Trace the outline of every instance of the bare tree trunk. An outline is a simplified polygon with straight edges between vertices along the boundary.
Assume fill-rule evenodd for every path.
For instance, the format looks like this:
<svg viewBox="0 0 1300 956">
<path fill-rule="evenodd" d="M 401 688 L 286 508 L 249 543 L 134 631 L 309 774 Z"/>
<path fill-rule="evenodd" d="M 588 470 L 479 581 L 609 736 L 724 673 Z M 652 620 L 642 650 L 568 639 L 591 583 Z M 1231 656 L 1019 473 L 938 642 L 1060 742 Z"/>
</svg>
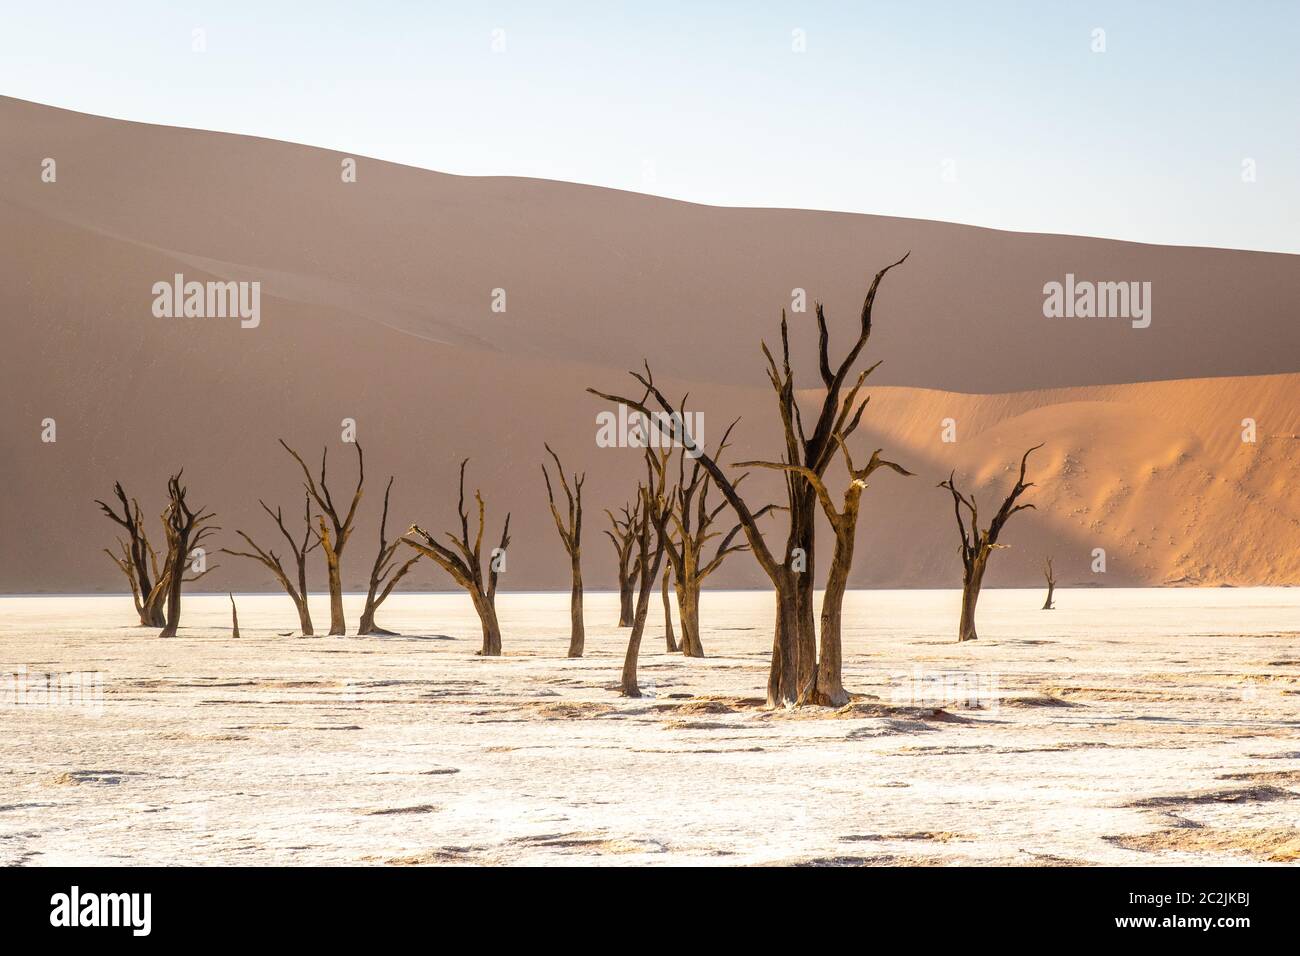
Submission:
<svg viewBox="0 0 1300 956">
<path fill-rule="evenodd" d="M 806 566 L 803 572 L 793 572 L 793 583 L 797 605 L 796 628 L 794 639 L 794 650 L 798 664 L 797 686 L 802 689 L 810 686 L 815 679 L 817 663 L 814 596 L 815 584 L 815 543 L 816 501 L 814 489 L 805 481 L 800 483 L 796 477 L 791 479 L 800 485 L 792 500 L 792 539 L 802 551 Z"/>
<path fill-rule="evenodd" d="M 330 595 L 330 636 L 342 636 L 346 634 L 346 624 L 343 607 L 341 572 L 339 556 L 330 543 L 322 517 L 321 521 L 322 537 L 327 564 L 328 584 Z"/>
<path fill-rule="evenodd" d="M 484 596 L 475 598 L 474 602 L 481 620 L 483 639 L 483 643 L 479 652 L 479 656 L 501 656 L 502 650 L 501 632 L 494 604 L 494 598 Z"/>
<path fill-rule="evenodd" d="M 1048 590 L 1042 610 L 1050 610 L 1054 609 L 1053 597 L 1055 581 L 1052 557 L 1045 558 L 1044 571 Z"/>
<path fill-rule="evenodd" d="M 632 627 L 634 614 L 633 605 L 633 585 L 632 576 L 625 571 L 621 570 L 619 576 L 620 602 L 619 627 Z"/>
<path fill-rule="evenodd" d="M 987 561 L 987 553 L 983 556 L 975 558 L 970 569 L 963 575 L 963 587 L 961 617 L 959 627 L 959 643 L 978 639 L 975 623 L 975 613 Z"/>
<path fill-rule="evenodd" d="M 793 574 L 787 567 L 776 585 L 776 618 L 774 632 L 772 664 L 770 668 L 767 692 L 767 706 L 771 708 L 782 707 L 794 707 L 799 700 L 797 644 L 796 640 L 799 616 L 799 601 Z"/>
<path fill-rule="evenodd" d="M 638 657 L 648 610 L 648 593 L 644 601 L 639 597 L 633 617 L 632 628 L 625 654 L 625 658 L 621 674 L 621 693 L 626 697 L 637 698 L 642 697 L 638 681 Z M 645 589 L 641 588 L 641 593 L 645 593 Z"/>
<path fill-rule="evenodd" d="M 842 684 L 842 608 L 853 552 L 853 529 L 849 529 L 849 536 L 837 535 L 837 544 L 828 577 L 821 613 L 821 641 L 816 684 L 812 699 L 814 703 L 828 706 L 839 707 L 849 703 L 849 697 Z"/>
<path fill-rule="evenodd" d="M 699 611 L 700 589 L 699 585 L 684 585 L 679 580 L 676 584 L 678 599 L 679 618 L 682 634 L 681 649 L 685 657 L 701 658 L 705 656 L 699 632 Z"/>
<path fill-rule="evenodd" d="M 240 639 L 240 633 L 238 619 L 237 608 L 232 593 L 228 593 L 232 608 L 232 639 Z"/>
<path fill-rule="evenodd" d="M 571 558 L 572 574 L 571 599 L 571 639 L 567 656 L 571 658 L 581 658 L 585 650 L 585 628 L 583 608 L 583 586 L 580 553 L 574 553 Z"/>
<path fill-rule="evenodd" d="M 675 636 L 672 619 L 669 583 L 670 571 L 666 565 L 661 573 L 661 590 L 665 621 L 665 628 L 666 650 L 669 654 L 679 650 Z"/>
</svg>

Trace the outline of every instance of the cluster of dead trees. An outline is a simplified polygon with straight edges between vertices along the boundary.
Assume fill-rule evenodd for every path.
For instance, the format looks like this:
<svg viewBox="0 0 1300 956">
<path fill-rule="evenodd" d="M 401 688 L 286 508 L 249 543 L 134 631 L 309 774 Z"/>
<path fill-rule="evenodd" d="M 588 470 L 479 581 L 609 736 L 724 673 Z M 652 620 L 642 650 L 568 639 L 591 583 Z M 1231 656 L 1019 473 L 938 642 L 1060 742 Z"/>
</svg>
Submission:
<svg viewBox="0 0 1300 956">
<path fill-rule="evenodd" d="M 872 332 L 872 310 L 883 277 L 906 260 L 906 256 L 875 274 L 864 300 L 856 336 L 837 362 L 832 359 L 828 324 L 822 305 L 816 305 L 821 400 L 808 417 L 797 400 L 786 315 L 782 311 L 779 352 L 761 345 L 785 443 L 780 460 L 737 462 L 729 468 L 767 468 L 784 473 L 785 502 L 755 507 L 740 492 L 742 474 L 729 473 L 722 460 L 727 438 L 712 454 L 685 435 L 681 456 L 690 455 L 707 488 L 715 486 L 738 520 L 746 545 L 773 584 L 777 606 L 767 693 L 768 706 L 795 706 L 808 702 L 839 707 L 849 699 L 842 683 L 841 619 L 843 599 L 852 562 L 861 496 L 872 474 L 883 467 L 905 477 L 913 474 L 875 449 L 859 468 L 849 448 L 868 402 L 860 391 L 879 362 L 854 372 Z M 690 509 L 680 504 L 695 483 L 682 480 L 670 491 L 664 484 L 665 469 L 652 452 L 647 452 L 647 477 L 637 501 L 623 509 L 622 516 L 610 515 L 612 540 L 619 557 L 623 615 L 627 620 L 633 582 L 641 580 L 623 676 L 623 693 L 637 696 L 635 661 L 646 588 L 644 575 L 657 567 L 645 543 L 652 534 L 658 550 L 669 551 L 680 590 L 700 564 L 692 558 L 691 535 L 681 522 Z M 956 506 L 964 574 L 959 641 L 976 639 L 974 614 L 987 562 L 1009 517 L 1034 505 L 1016 503 L 1033 484 L 1024 480 L 1030 448 L 1021 460 L 1020 477 L 987 528 L 981 528 L 975 500 L 955 487 L 955 473 L 939 486 L 950 490 Z M 588 388 L 591 393 L 640 413 L 642 421 L 662 429 L 665 419 L 678 428 L 687 420 L 682 402 L 674 403 L 656 385 L 648 363 L 642 372 L 630 372 L 640 394 L 621 395 Z M 813 617 L 815 535 L 819 508 L 835 534 L 835 547 L 826 579 L 819 629 Z M 835 455 L 842 455 L 849 479 L 838 506 L 824 477 Z M 785 533 L 765 532 L 759 521 L 768 512 L 783 513 Z M 718 515 L 700 497 L 696 529 Z M 733 533 L 724 538 L 715 561 L 732 551 Z M 698 610 L 688 601 L 681 602 L 683 623 Z M 676 529 L 679 548 L 673 547 L 669 523 Z M 969 512 L 969 529 L 961 509 Z"/>
<path fill-rule="evenodd" d="M 587 392 L 637 413 L 645 429 L 658 428 L 666 441 L 646 442 L 643 475 L 630 500 L 617 511 L 606 509 L 619 582 L 619 626 L 630 629 L 621 680 L 622 693 L 639 697 L 637 663 L 656 580 L 664 606 L 666 650 L 701 658 L 700 601 L 704 583 L 732 553 L 750 552 L 773 584 L 777 604 L 766 698 L 770 706 L 843 705 L 849 698 L 842 681 L 842 607 L 852 566 L 862 495 L 880 469 L 908 478 L 914 473 L 875 450 L 854 453 L 852 440 L 868 404 L 863 387 L 880 362 L 858 369 L 872 332 L 874 302 L 883 280 L 906 256 L 875 274 L 864 299 L 855 335 L 837 359 L 832 356 L 828 321 L 820 303 L 815 308 L 820 401 L 801 406 L 792 368 L 789 326 L 783 310 L 777 348 L 760 345 L 784 441 L 777 459 L 726 462 L 734 421 L 711 451 L 689 434 L 686 400 L 672 401 L 657 387 L 650 365 L 630 374 L 638 389 L 625 396 L 588 387 Z M 482 656 L 500 656 L 502 642 L 495 597 L 510 540 L 510 514 L 506 515 L 498 545 L 485 556 L 486 506 L 480 491 L 474 491 L 475 521 L 466 500 L 466 460 L 460 464 L 458 528 L 438 535 L 412 523 L 403 535 L 390 540 L 387 529 L 393 478 L 388 477 L 359 635 L 386 633 L 374 620 L 381 605 L 417 563 L 427 556 L 468 593 L 482 623 Z M 219 549 L 225 554 L 261 562 L 293 601 L 304 636 L 314 635 L 307 590 L 307 557 L 319 549 L 325 561 L 330 599 L 330 635 L 345 635 L 341 566 L 365 489 L 364 455 L 355 441 L 357 479 L 351 495 L 336 499 L 327 475 L 327 450 L 315 474 L 298 452 L 280 440 L 302 474 L 302 527 L 291 531 L 282 508 L 258 501 L 286 545 L 289 561 L 242 529 L 234 530 L 249 550 Z M 168 480 L 168 503 L 162 515 L 166 551 L 161 559 L 150 543 L 139 503 L 116 484 L 117 507 L 101 501 L 100 508 L 126 532 L 110 556 L 129 580 L 141 623 L 173 637 L 179 625 L 182 587 L 211 568 L 184 574 L 197 545 L 216 529 L 209 511 L 191 508 L 179 472 Z M 1018 478 L 986 527 L 981 525 L 976 497 L 957 488 L 955 472 L 939 484 L 953 499 L 963 571 L 963 592 L 958 641 L 976 640 L 975 610 L 989 560 L 1010 517 L 1035 505 L 1019 501 L 1034 484 L 1026 480 L 1028 460 L 1038 444 L 1022 455 Z M 568 471 L 548 443 L 542 469 L 548 504 L 572 571 L 569 657 L 581 657 L 585 649 L 582 560 L 584 474 Z M 814 621 L 815 551 L 819 512 L 835 537 L 819 620 Z M 784 499 L 758 505 L 743 496 L 741 486 L 753 469 L 774 470 L 783 477 Z M 843 490 L 831 488 L 826 472 L 838 456 L 849 479 Z M 1048 557 L 1046 609 L 1052 609 L 1055 580 Z M 680 644 L 673 629 L 670 577 L 680 629 Z"/>
</svg>

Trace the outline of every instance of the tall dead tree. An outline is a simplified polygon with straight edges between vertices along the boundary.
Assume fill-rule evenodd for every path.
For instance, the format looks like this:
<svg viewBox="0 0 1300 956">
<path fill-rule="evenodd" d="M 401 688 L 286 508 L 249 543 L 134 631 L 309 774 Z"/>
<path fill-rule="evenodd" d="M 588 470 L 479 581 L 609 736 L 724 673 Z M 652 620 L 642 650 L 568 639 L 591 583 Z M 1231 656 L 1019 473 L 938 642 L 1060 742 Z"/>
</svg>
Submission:
<svg viewBox="0 0 1300 956">
<path fill-rule="evenodd" d="M 166 562 L 160 567 L 157 553 L 150 543 L 138 501 L 127 496 L 120 482 L 114 484 L 114 493 L 122 508 L 120 516 L 107 502 L 95 500 L 107 517 L 122 527 L 126 533 L 126 539 L 117 538 L 118 553 L 104 548 L 106 553 L 127 578 L 132 590 L 133 600 L 141 626 L 162 628 L 165 624 L 164 606 L 167 593 Z"/>
<path fill-rule="evenodd" d="M 304 533 L 301 542 L 295 540 L 285 526 L 282 509 L 277 506 L 275 512 L 259 498 L 259 504 L 275 523 L 287 543 L 294 558 L 295 573 L 292 579 L 280 557 L 273 549 L 263 549 L 246 533 L 236 528 L 235 533 L 252 548 L 251 552 L 238 551 L 226 548 L 220 549 L 223 553 L 258 561 L 268 568 L 291 599 L 299 616 L 302 636 L 314 636 L 314 628 L 309 609 L 306 573 L 306 556 L 320 546 L 320 536 L 311 527 L 310 493 L 304 497 Z M 316 543 L 310 543 L 314 537 Z"/>
<path fill-rule="evenodd" d="M 636 541 L 636 530 L 641 503 L 639 495 L 632 504 L 623 506 L 620 517 L 608 509 L 604 510 L 612 527 L 604 532 L 614 546 L 618 559 L 618 576 L 620 600 L 619 628 L 632 626 L 634 592 L 636 588 L 636 568 L 634 558 L 634 549 Z"/>
<path fill-rule="evenodd" d="M 432 559 L 469 593 L 481 621 L 483 636 L 481 656 L 501 656 L 501 635 L 495 607 L 498 573 L 510 541 L 509 533 L 510 513 L 506 517 L 500 544 L 489 556 L 489 572 L 484 575 L 481 548 L 485 527 L 485 505 L 480 491 L 476 489 L 475 496 L 478 507 L 478 529 L 472 544 L 470 539 L 468 515 L 465 506 L 465 470 L 469 459 L 464 459 L 460 467 L 459 499 L 460 535 L 444 534 L 453 543 L 454 550 L 439 543 L 435 537 L 417 525 L 410 525 L 407 535 L 419 535 L 418 541 L 405 536 L 399 540 Z"/>
<path fill-rule="evenodd" d="M 641 698 L 637 673 L 640 647 L 648 614 L 650 598 L 664 556 L 668 507 L 666 497 L 667 451 L 661 452 L 646 448 L 647 481 L 639 487 L 640 509 L 636 527 L 637 561 L 639 570 L 637 596 L 630 635 L 621 676 L 621 691 L 624 696 Z"/>
<path fill-rule="evenodd" d="M 674 533 L 666 541 L 666 552 L 675 578 L 682 635 L 681 650 L 685 656 L 701 658 L 705 656 L 700 633 L 699 614 L 701 592 L 705 579 L 717 569 L 730 554 L 750 550 L 747 544 L 733 544 L 743 527 L 739 524 L 734 525 L 716 547 L 711 558 L 704 555 L 706 545 L 722 533 L 713 528 L 721 513 L 730 506 L 725 498 L 716 504 L 709 503 L 709 493 L 712 479 L 708 471 L 696 459 L 688 480 L 685 470 L 687 454 L 679 455 L 679 476 L 670 511 L 670 519 Z M 736 423 L 732 421 L 712 457 L 720 462 Z M 776 506 L 767 505 L 757 511 L 754 517 L 761 517 Z M 744 475 L 732 482 L 738 488 Z"/>
<path fill-rule="evenodd" d="M 323 449 L 318 483 L 299 454 L 280 438 L 280 443 L 300 465 L 305 477 L 305 487 L 321 512 L 318 516 L 320 542 L 326 559 L 331 608 L 330 636 L 340 636 L 347 633 L 342 598 L 341 557 L 352 532 L 355 515 L 363 493 L 364 477 L 364 461 L 361 445 L 353 441 L 358 457 L 358 480 L 352 499 L 345 516 L 341 518 L 328 486 L 326 478 L 326 460 L 328 448 Z"/>
<path fill-rule="evenodd" d="M 204 508 L 192 509 L 187 502 L 188 488 L 181 483 L 183 469 L 168 480 L 169 504 L 163 515 L 168 544 L 167 603 L 165 622 L 159 637 L 167 638 L 176 636 L 180 621 L 183 584 L 197 580 L 216 566 L 211 566 L 189 578 L 185 578 L 185 569 L 193 550 L 210 534 L 220 529 L 208 523 L 216 516 Z"/>
<path fill-rule="evenodd" d="M 955 485 L 955 471 L 937 486 L 951 492 L 960 537 L 959 550 L 963 565 L 963 590 L 958 642 L 976 640 L 975 611 L 989 557 L 995 549 L 1008 547 L 997 542 L 1008 519 L 1017 512 L 1036 508 L 1032 503 L 1016 504 L 1022 493 L 1035 486 L 1033 482 L 1025 482 L 1027 460 L 1030 454 L 1043 446 L 1039 444 L 1027 450 L 1022 457 L 1017 481 L 994 516 L 987 529 L 980 529 L 977 503 L 973 494 L 968 497 L 959 491 Z M 962 508 L 969 512 L 970 525 L 969 530 L 963 518 Z"/>
<path fill-rule="evenodd" d="M 582 490 L 586 475 L 574 472 L 572 486 L 566 476 L 561 461 L 549 445 L 545 443 L 546 450 L 553 460 L 561 486 L 567 501 L 567 515 L 562 515 L 557 506 L 549 473 L 545 462 L 542 467 L 550 508 L 559 535 L 570 560 L 571 570 L 571 637 L 567 655 L 571 658 L 582 657 L 585 647 L 585 629 L 583 613 L 583 586 L 581 560 L 582 507 Z"/>
<path fill-rule="evenodd" d="M 1050 610 L 1054 609 L 1054 601 L 1053 597 L 1056 580 L 1054 576 L 1053 561 L 1052 556 L 1047 556 L 1044 561 L 1044 571 L 1047 587 L 1047 594 L 1042 610 Z"/>
<path fill-rule="evenodd" d="M 797 704 L 802 689 L 815 679 L 817 644 L 813 610 L 816 494 L 810 482 L 802 474 L 788 473 L 786 479 L 789 524 L 784 550 L 777 554 L 766 544 L 756 518 L 719 465 L 704 449 L 692 444 L 691 449 L 736 512 L 754 556 L 774 584 L 777 608 L 767 694 L 769 706 Z M 857 427 L 865 404 L 856 401 L 866 378 L 878 363 L 849 378 L 871 334 L 874 299 L 884 275 L 906 260 L 906 256 L 876 273 L 865 298 L 856 339 L 838 364 L 832 365 L 829 353 L 829 330 L 821 304 L 816 307 L 819 342 L 818 356 L 823 392 L 811 432 L 806 431 L 791 371 L 787 321 L 783 311 L 781 326 L 781 361 L 780 365 L 764 342 L 762 350 L 768 365 L 769 381 L 774 389 L 785 438 L 784 463 L 804 467 L 820 477 L 834 456 L 836 433 L 847 439 Z M 646 374 L 631 373 L 663 413 L 680 421 L 678 409 L 653 385 L 647 365 Z M 587 389 L 598 396 L 624 405 L 656 420 L 646 402 Z"/>
<path fill-rule="evenodd" d="M 386 487 L 379 531 L 379 547 L 370 574 L 366 599 L 357 631 L 357 635 L 390 634 L 395 633 L 379 627 L 375 624 L 375 613 L 399 582 L 424 555 L 418 554 L 399 565 L 395 562 L 400 539 L 389 542 L 386 537 L 386 524 L 389 511 L 389 499 L 394 477 L 391 475 Z"/>
<path fill-rule="evenodd" d="M 861 495 L 868 486 L 867 479 L 880 467 L 887 467 L 905 476 L 913 475 L 899 464 L 880 458 L 882 449 L 876 449 L 865 466 L 856 469 L 846 444 L 837 434 L 836 439 L 843 456 L 850 480 L 844 493 L 842 508 L 837 510 L 823 479 L 809 469 L 782 463 L 742 462 L 736 467 L 760 467 L 781 469 L 802 475 L 813 487 L 823 511 L 835 534 L 835 546 L 823 599 L 820 626 L 820 646 L 816 679 L 802 697 L 814 703 L 838 707 L 848 703 L 849 697 L 842 684 L 842 607 L 852 563 Z"/>
</svg>

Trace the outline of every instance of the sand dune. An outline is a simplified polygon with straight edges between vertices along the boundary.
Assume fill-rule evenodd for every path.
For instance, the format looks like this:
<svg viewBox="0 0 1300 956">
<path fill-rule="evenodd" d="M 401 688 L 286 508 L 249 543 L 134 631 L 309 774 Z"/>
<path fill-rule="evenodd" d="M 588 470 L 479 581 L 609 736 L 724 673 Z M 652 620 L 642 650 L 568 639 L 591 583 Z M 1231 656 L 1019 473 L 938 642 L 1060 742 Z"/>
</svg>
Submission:
<svg viewBox="0 0 1300 956">
<path fill-rule="evenodd" d="M 990 502 L 1023 448 L 1039 441 L 1037 511 L 1017 519 L 989 576 L 991 586 L 1036 583 L 1042 554 L 1054 553 L 1063 584 L 1284 584 L 1300 582 L 1300 507 L 1289 494 L 1297 461 L 1300 334 L 1288 296 L 1300 275 L 1297 257 L 1007 233 L 929 222 L 806 211 L 719 209 L 564 183 L 450 176 L 361 158 L 357 183 L 340 182 L 339 153 L 251 138 L 125 123 L 0 98 L 0 291 L 3 478 L 0 589 L 8 591 L 118 590 L 119 576 L 101 553 L 113 530 L 91 504 L 119 478 L 157 512 L 167 471 L 185 465 L 196 499 L 216 508 L 222 525 L 269 536 L 255 498 L 295 504 L 298 486 L 278 435 L 313 456 L 328 442 L 340 486 L 352 463 L 338 439 L 341 419 L 356 418 L 371 480 L 358 532 L 344 561 L 347 587 L 364 585 L 383 480 L 395 472 L 394 525 L 450 523 L 457 461 L 467 455 L 495 522 L 510 508 L 515 536 L 505 589 L 563 587 L 568 572 L 546 508 L 538 467 L 544 440 L 588 474 L 588 584 L 613 584 L 598 509 L 627 498 L 638 467 L 636 451 L 595 447 L 595 414 L 603 408 L 582 389 L 623 387 L 626 369 L 649 357 L 667 387 L 706 412 L 706 439 L 739 414 L 737 458 L 775 454 L 773 414 L 757 348 L 797 285 L 828 304 L 837 341 L 851 333 L 867 273 L 910 248 L 912 257 L 881 292 L 870 358 L 884 358 L 860 442 L 878 441 L 919 476 L 878 478 L 865 503 L 855 586 L 951 586 L 959 571 L 950 512 L 936 481 L 954 467 Z M 1065 275 L 1153 282 L 1153 324 L 1043 318 L 1042 285 Z M 262 323 L 252 330 L 233 320 L 154 318 L 151 286 L 179 272 L 189 278 L 261 281 Z M 267 587 L 261 568 L 231 560 L 208 580 L 214 589 Z M 802 381 L 814 383 L 811 316 L 792 316 Z M 742 555 L 716 576 L 716 585 L 761 586 L 762 574 Z M 426 567 L 408 579 L 414 588 L 446 586 Z M 1258 443 L 1241 443 L 1241 419 L 1258 421 Z M 41 182 L 42 158 L 57 159 L 57 183 Z M 957 420 L 958 442 L 940 442 L 942 419 Z M 42 419 L 57 420 L 57 443 L 40 442 Z M 1107 573 L 1091 572 L 1092 549 L 1107 550 Z M 508 292 L 505 314 L 489 311 L 494 288 Z M 775 485 L 754 479 L 759 499 Z"/>
</svg>

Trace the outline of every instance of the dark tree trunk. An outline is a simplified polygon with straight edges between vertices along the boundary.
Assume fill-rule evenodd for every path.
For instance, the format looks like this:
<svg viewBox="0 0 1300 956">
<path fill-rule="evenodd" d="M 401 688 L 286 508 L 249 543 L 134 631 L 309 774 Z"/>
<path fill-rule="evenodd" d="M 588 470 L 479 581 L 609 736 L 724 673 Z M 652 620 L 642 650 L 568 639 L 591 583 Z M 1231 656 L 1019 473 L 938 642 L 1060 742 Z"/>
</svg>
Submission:
<svg viewBox="0 0 1300 956">
<path fill-rule="evenodd" d="M 571 658 L 579 658 L 583 656 L 585 649 L 585 629 L 583 609 L 583 585 L 580 556 L 576 552 L 571 559 L 572 573 L 571 600 L 571 639 L 567 656 Z"/>
<path fill-rule="evenodd" d="M 849 697 L 842 684 L 842 606 L 853 555 L 853 528 L 845 535 L 837 535 L 837 542 L 824 596 L 821 615 L 821 638 L 816 685 L 812 700 L 821 705 L 839 707 L 848 703 Z"/>
<path fill-rule="evenodd" d="M 619 627 L 632 627 L 634 615 L 633 602 L 633 586 L 630 574 L 620 572 L 619 578 L 620 600 Z"/>
<path fill-rule="evenodd" d="M 327 549 L 328 584 L 330 593 L 330 604 L 331 618 L 329 636 L 342 636 L 346 634 L 346 624 L 344 614 L 340 565 L 338 555 Z"/>
<path fill-rule="evenodd" d="M 797 644 L 797 633 L 799 617 L 799 598 L 794 574 L 785 568 L 776 585 L 776 614 L 773 645 L 773 663 L 769 671 L 767 707 L 794 707 L 799 699 Z"/>
<path fill-rule="evenodd" d="M 959 627 L 959 643 L 978 639 L 975 623 L 975 613 L 987 561 L 987 554 L 975 558 L 964 574 L 961 615 Z"/>
<path fill-rule="evenodd" d="M 699 631 L 699 609 L 700 589 L 699 585 L 685 585 L 678 581 L 676 587 L 678 598 L 679 619 L 681 627 L 681 649 L 684 656 L 698 658 L 705 657 Z"/>
<path fill-rule="evenodd" d="M 661 590 L 665 621 L 665 628 L 666 650 L 669 654 L 679 650 L 675 636 L 671 612 L 671 605 L 669 585 L 669 570 L 665 565 L 661 577 Z"/>
<path fill-rule="evenodd" d="M 162 638 L 169 638 L 177 635 L 181 613 L 181 601 L 184 569 L 186 564 L 187 556 L 184 547 L 170 558 L 170 575 L 168 581 L 166 615 L 163 629 L 158 636 Z"/>
<path fill-rule="evenodd" d="M 501 633 L 494 605 L 494 599 L 484 596 L 475 596 L 474 603 L 481 620 L 483 639 L 483 643 L 479 655 L 484 657 L 493 656 L 501 656 L 502 650 Z"/>
</svg>

